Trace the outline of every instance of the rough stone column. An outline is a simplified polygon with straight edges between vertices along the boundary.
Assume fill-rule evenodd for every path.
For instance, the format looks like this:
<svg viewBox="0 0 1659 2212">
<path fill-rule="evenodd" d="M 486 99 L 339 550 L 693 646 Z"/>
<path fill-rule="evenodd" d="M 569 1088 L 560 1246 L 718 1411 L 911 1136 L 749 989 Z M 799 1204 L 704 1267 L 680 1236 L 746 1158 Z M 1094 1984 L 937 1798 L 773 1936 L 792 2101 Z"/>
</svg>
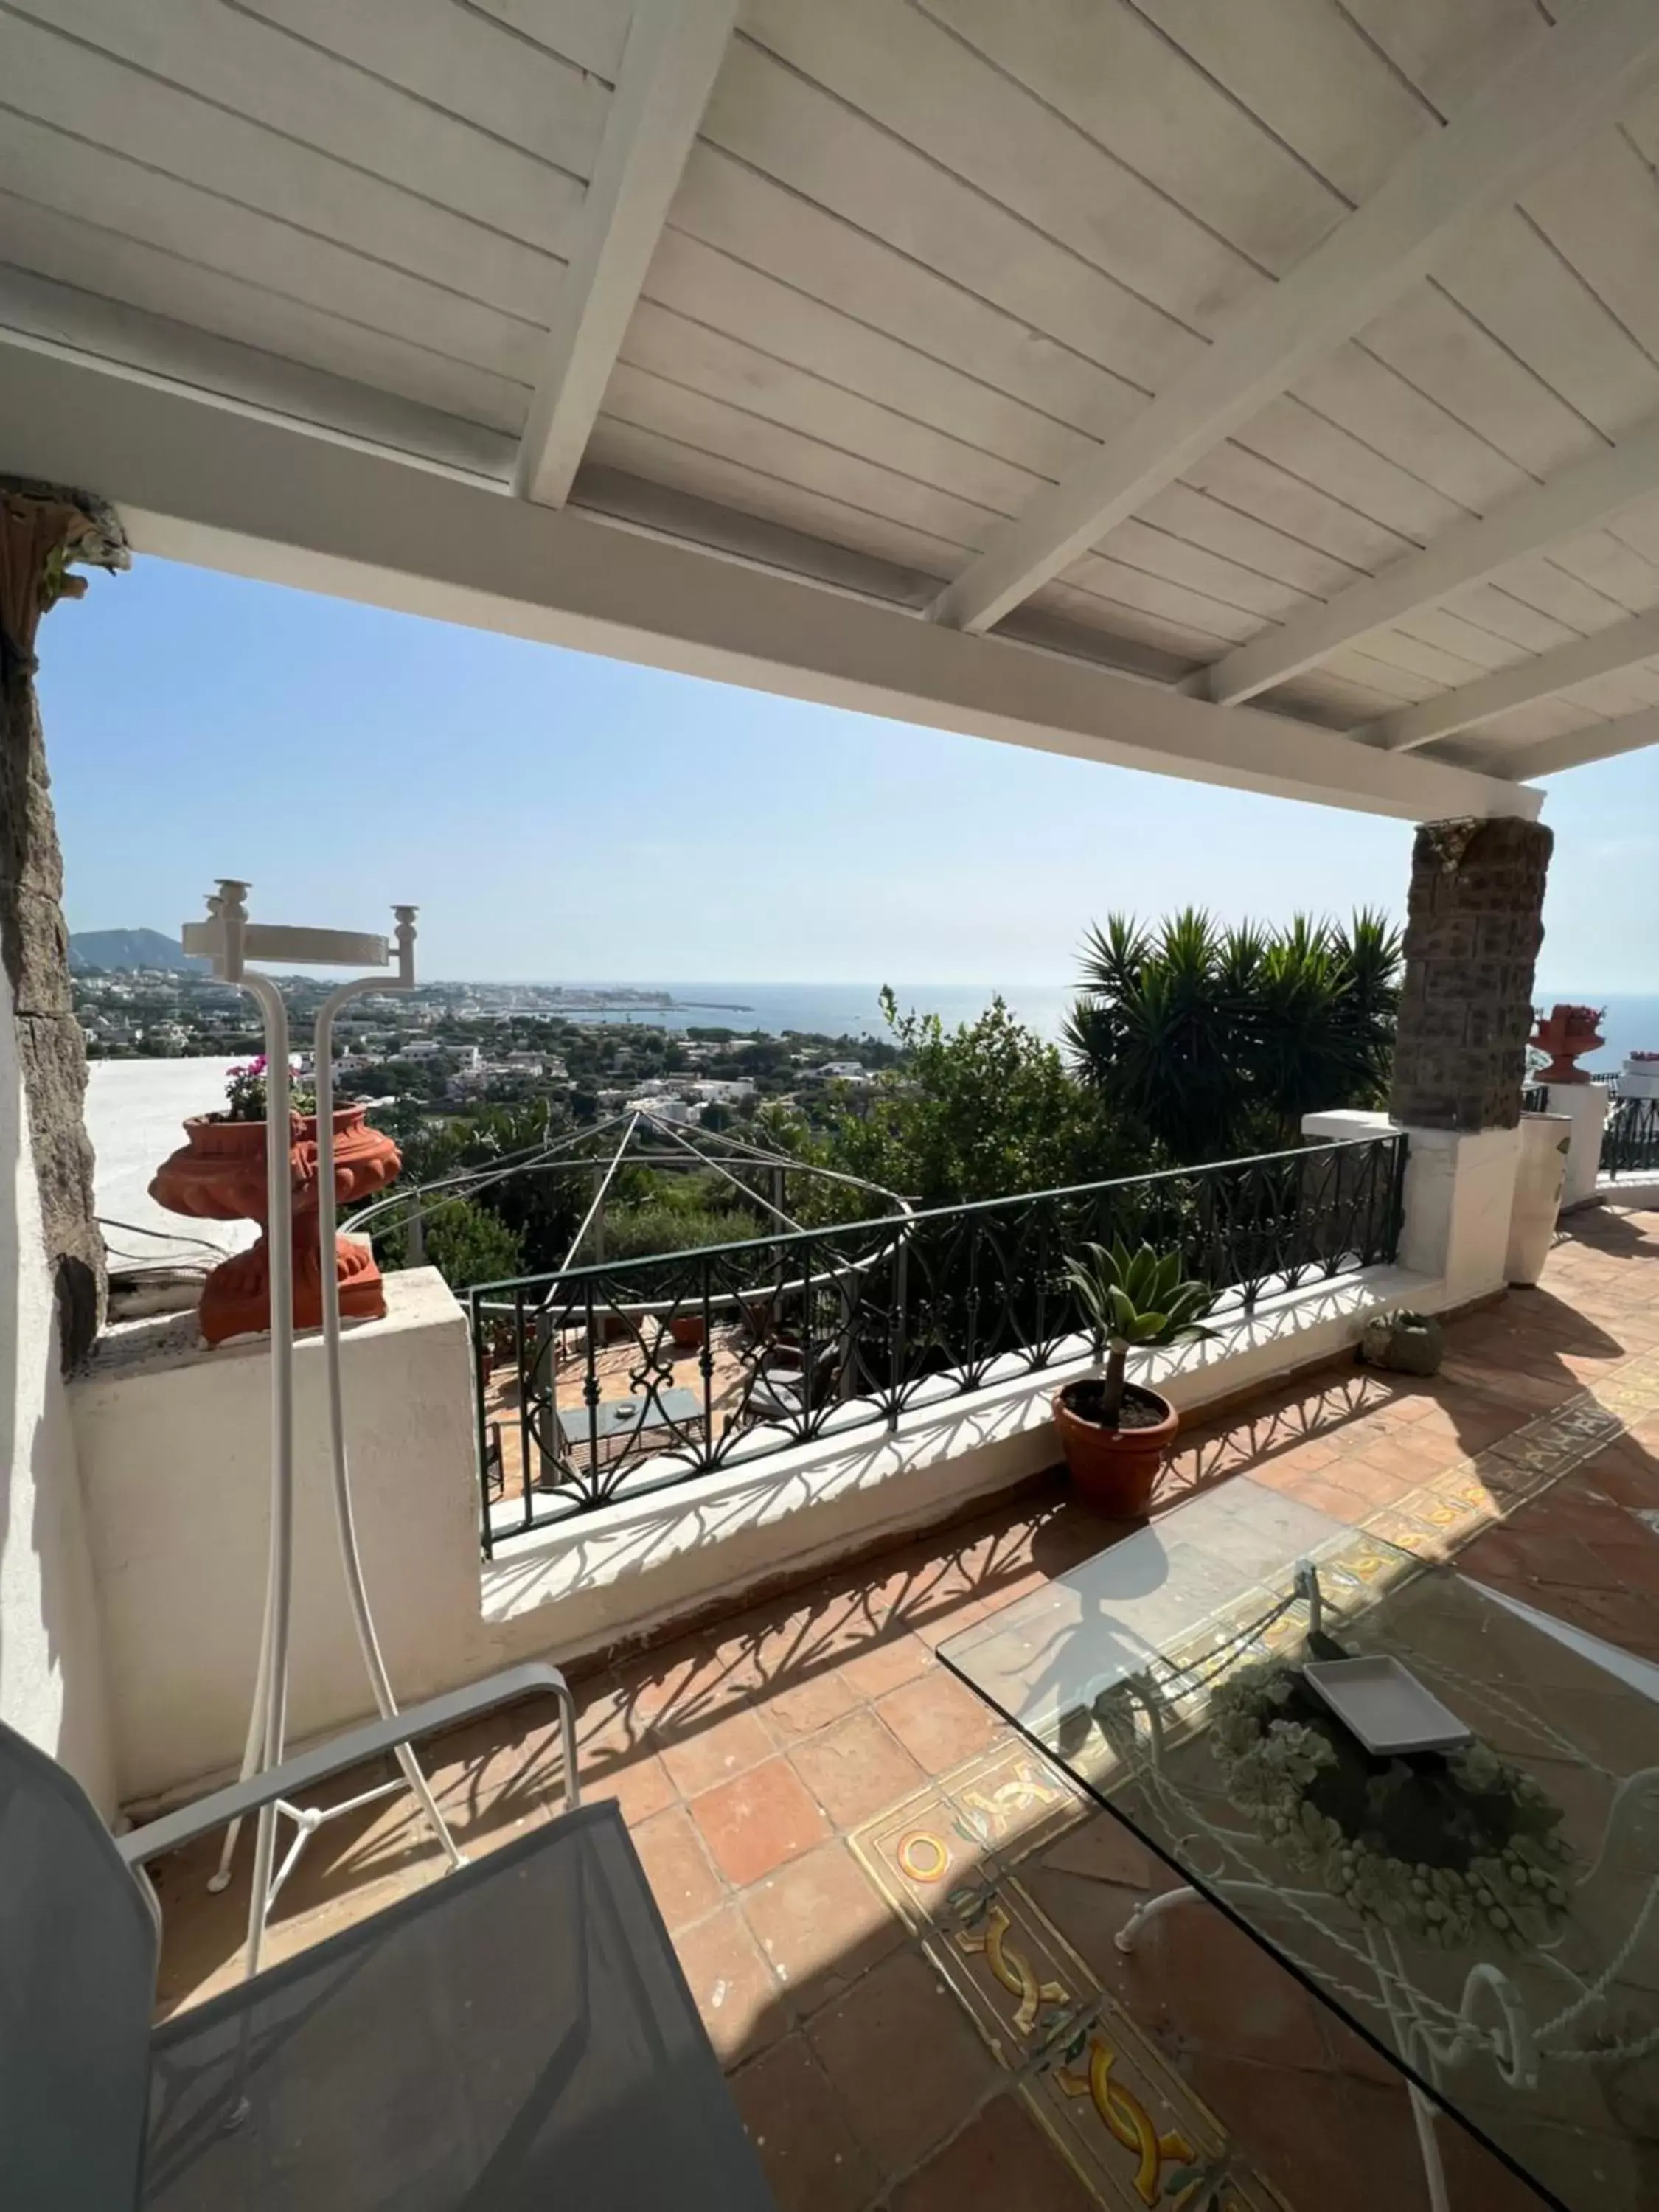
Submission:
<svg viewBox="0 0 1659 2212">
<path fill-rule="evenodd" d="M 82 1111 L 88 1073 L 84 1042 L 72 1010 L 66 928 L 61 908 L 62 870 L 36 696 L 34 642 L 40 618 L 60 599 L 82 594 L 86 580 L 67 573 L 71 562 L 119 569 L 130 562 L 125 533 L 106 504 L 75 490 L 0 477 L 0 953 L 11 990 L 34 1170 L 39 1182 L 44 1233 L 58 1306 L 61 1358 L 67 1370 L 86 1355 L 100 1322 L 106 1276 L 102 1240 L 94 1217 L 93 1156 Z"/>
<path fill-rule="evenodd" d="M 1416 836 L 1404 947 L 1405 969 L 1390 1097 L 1391 1115 L 1407 1127 L 1463 1132 L 1513 1128 L 1518 1124 L 1536 957 L 1543 939 L 1542 903 L 1553 834 L 1542 825 L 1513 817 L 1443 821 L 1420 826 Z"/>
</svg>

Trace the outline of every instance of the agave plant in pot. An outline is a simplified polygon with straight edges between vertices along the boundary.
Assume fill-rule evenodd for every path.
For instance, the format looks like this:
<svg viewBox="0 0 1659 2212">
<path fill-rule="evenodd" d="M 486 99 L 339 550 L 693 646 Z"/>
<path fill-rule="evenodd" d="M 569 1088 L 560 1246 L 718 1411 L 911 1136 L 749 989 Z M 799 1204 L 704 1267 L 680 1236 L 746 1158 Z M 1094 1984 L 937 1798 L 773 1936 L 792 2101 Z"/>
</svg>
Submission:
<svg viewBox="0 0 1659 2212">
<path fill-rule="evenodd" d="M 1180 1250 L 1157 1251 L 1145 1244 L 1132 1252 L 1121 1240 L 1109 1248 L 1093 1243 L 1085 1247 L 1085 1257 L 1067 1259 L 1065 1273 L 1106 1355 L 1102 1370 L 1062 1386 L 1054 1399 L 1054 1416 L 1073 1481 L 1082 1494 L 1115 1518 L 1144 1518 L 1179 1419 L 1175 1409 L 1159 1393 L 1127 1381 L 1127 1364 L 1130 1350 L 1162 1347 L 1211 1335 L 1200 1321 L 1212 1297 L 1207 1285 L 1183 1278 Z"/>
</svg>

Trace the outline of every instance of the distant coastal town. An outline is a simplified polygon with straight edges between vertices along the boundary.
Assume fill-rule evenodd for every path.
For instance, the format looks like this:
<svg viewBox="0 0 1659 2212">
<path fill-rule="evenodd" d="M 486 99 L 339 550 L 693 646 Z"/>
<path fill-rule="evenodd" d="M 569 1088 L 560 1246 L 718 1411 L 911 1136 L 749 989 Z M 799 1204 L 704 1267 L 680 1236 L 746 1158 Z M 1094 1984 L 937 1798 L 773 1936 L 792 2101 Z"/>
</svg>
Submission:
<svg viewBox="0 0 1659 2212">
<path fill-rule="evenodd" d="M 656 988 L 447 982 L 422 986 L 412 994 L 374 993 L 356 1001 L 337 1025 L 336 1091 L 342 1099 L 367 1098 L 401 1109 L 394 1119 L 410 1129 L 428 1116 L 539 1100 L 582 1122 L 643 1106 L 667 1122 L 718 1128 L 747 1120 L 771 1099 L 811 1112 L 815 1103 L 854 1093 L 901 1056 L 886 1039 L 768 1032 L 741 1025 L 751 1008 L 732 1001 L 693 1000 Z M 74 1003 L 91 1059 L 252 1058 L 264 1048 L 255 1007 L 243 992 L 203 972 L 173 942 L 149 931 L 94 935 L 91 950 L 139 957 L 140 965 L 94 965 L 86 939 L 75 942 Z M 296 1036 L 306 1035 L 328 982 L 299 975 L 281 980 Z"/>
</svg>

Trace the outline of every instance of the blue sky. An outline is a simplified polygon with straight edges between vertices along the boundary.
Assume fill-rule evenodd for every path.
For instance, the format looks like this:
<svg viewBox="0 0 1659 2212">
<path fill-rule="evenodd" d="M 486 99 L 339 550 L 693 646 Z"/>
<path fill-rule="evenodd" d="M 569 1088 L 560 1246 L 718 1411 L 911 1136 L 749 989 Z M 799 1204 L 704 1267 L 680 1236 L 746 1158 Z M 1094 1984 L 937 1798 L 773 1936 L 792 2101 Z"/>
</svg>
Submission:
<svg viewBox="0 0 1659 2212">
<path fill-rule="evenodd" d="M 421 904 L 422 971 L 432 977 L 1066 982 L 1083 929 L 1115 906 L 1156 915 L 1191 901 L 1230 918 L 1403 902 L 1410 825 L 1147 775 L 790 702 L 147 559 L 53 613 L 42 627 L 40 691 L 64 858 L 70 927 L 156 927 L 173 933 L 218 874 L 247 877 L 263 919 L 374 928 L 395 900 Z M 1557 831 L 1540 992 L 1659 993 L 1659 748 L 1554 780 L 1545 813 Z"/>
</svg>

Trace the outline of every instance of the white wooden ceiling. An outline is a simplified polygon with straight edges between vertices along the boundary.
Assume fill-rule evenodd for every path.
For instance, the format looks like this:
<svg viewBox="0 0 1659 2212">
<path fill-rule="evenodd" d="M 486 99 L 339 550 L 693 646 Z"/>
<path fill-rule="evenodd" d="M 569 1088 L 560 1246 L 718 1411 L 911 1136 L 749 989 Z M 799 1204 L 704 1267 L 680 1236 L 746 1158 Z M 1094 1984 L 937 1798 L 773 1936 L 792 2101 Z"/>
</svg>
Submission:
<svg viewBox="0 0 1659 2212">
<path fill-rule="evenodd" d="M 1609 0 L 746 0 L 684 126 L 696 135 L 624 291 L 595 252 L 597 200 L 648 209 L 651 181 L 622 167 L 640 149 L 606 137 L 631 24 L 622 0 L 0 0 L 0 337 L 46 344 L 507 482 L 560 325 L 606 288 L 623 303 L 571 502 L 920 611 L 1182 377 L 1521 53 Z M 1632 78 L 1633 98 L 1500 206 L 1465 223 L 1396 300 L 1158 489 L 1006 617 L 1008 632 L 1224 698 L 1225 658 L 1616 447 L 1659 426 L 1659 84 Z M 1256 706 L 1516 778 L 1659 736 L 1659 629 L 1632 619 L 1659 609 L 1659 466 L 1647 459 L 1651 494 L 1599 514 L 1328 650 L 1254 696 Z M 1516 680 L 1425 718 L 1406 712 L 1503 672 Z M 705 0 L 641 0 L 641 21 L 709 10 Z"/>
</svg>

